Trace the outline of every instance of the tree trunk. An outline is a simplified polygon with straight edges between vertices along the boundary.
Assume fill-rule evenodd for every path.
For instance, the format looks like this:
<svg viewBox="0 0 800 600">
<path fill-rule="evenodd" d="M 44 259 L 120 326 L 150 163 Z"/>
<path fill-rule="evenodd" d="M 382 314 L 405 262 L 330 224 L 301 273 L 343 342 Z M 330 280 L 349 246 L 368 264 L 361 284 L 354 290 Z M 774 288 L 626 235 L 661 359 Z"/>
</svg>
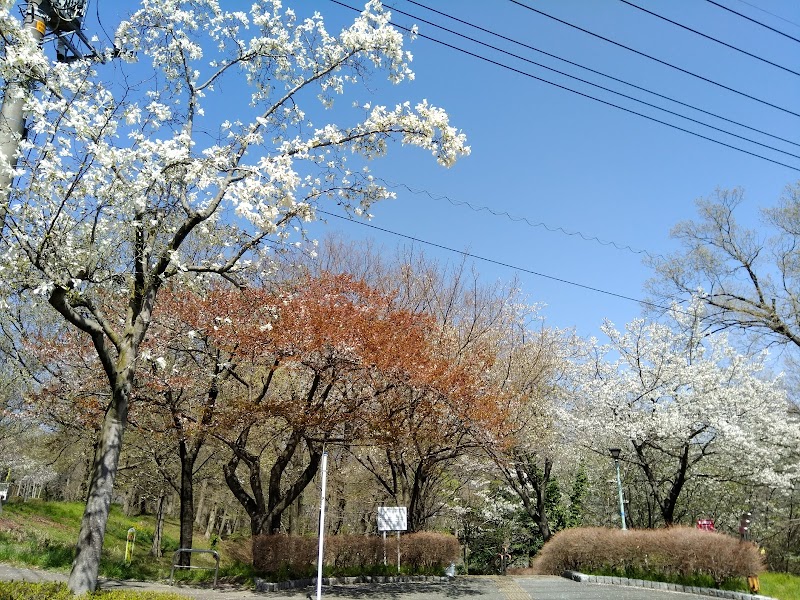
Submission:
<svg viewBox="0 0 800 600">
<path fill-rule="evenodd" d="M 552 533 L 546 511 L 546 502 L 547 490 L 550 482 L 553 463 L 551 457 L 545 457 L 544 469 L 541 473 L 541 479 L 538 480 L 538 485 L 535 486 L 537 506 L 537 514 L 536 523 L 544 542 L 547 542 L 552 537 Z"/>
<path fill-rule="evenodd" d="M 421 491 L 425 485 L 427 477 L 427 471 L 420 465 L 416 471 L 409 499 L 408 516 L 408 533 L 415 533 L 422 530 L 427 520 L 425 513 Z"/>
<path fill-rule="evenodd" d="M 124 496 L 122 510 L 123 514 L 127 517 L 132 516 L 132 511 L 131 507 L 134 493 L 132 489 L 129 489 Z"/>
<path fill-rule="evenodd" d="M 180 533 L 179 548 L 191 548 L 193 543 L 194 512 L 193 485 L 193 477 L 194 465 L 197 454 L 189 449 L 185 440 L 181 440 L 179 444 L 179 452 L 181 464 L 180 507 Z M 191 563 L 191 553 L 185 552 L 179 554 L 178 564 L 188 567 Z"/>
<path fill-rule="evenodd" d="M 302 432 L 298 430 L 292 432 L 284 448 L 279 451 L 270 470 L 267 491 L 265 495 L 262 483 L 260 458 L 248 453 L 245 448 L 250 427 L 240 434 L 236 443 L 231 445 L 232 455 L 223 469 L 226 482 L 234 496 L 244 508 L 250 520 L 252 536 L 278 533 L 281 528 L 282 515 L 300 495 L 306 487 L 314 478 L 320 465 L 323 447 L 305 438 L 308 453 L 307 466 L 288 486 L 284 484 L 283 477 L 292 458 L 304 436 Z M 236 473 L 240 461 L 245 463 L 249 473 L 249 481 L 252 495 L 244 488 Z"/>
<path fill-rule="evenodd" d="M 155 529 L 150 554 L 156 558 L 160 558 L 163 556 L 162 549 L 162 538 L 165 510 L 165 501 L 166 495 L 163 490 L 160 494 L 158 502 Z"/>
<path fill-rule="evenodd" d="M 112 401 L 104 418 L 98 441 L 92 472 L 87 501 L 82 520 L 74 559 L 67 586 L 74 594 L 78 595 L 95 590 L 106 526 L 111 504 L 113 489 L 127 416 L 129 395 L 133 373 L 131 369 L 128 376 L 114 388 Z"/>
<path fill-rule="evenodd" d="M 216 520 L 217 506 L 215 502 L 210 512 L 205 533 L 204 536 L 206 539 L 210 539 Z"/>
<path fill-rule="evenodd" d="M 203 479 L 201 487 L 200 496 L 197 509 L 195 513 L 195 520 L 194 522 L 197 527 L 201 527 L 203 524 L 203 519 L 206 514 L 206 508 L 208 484 L 208 479 Z"/>
<path fill-rule="evenodd" d="M 229 521 L 229 514 L 226 506 L 223 511 L 223 515 L 218 531 L 218 536 L 220 539 L 224 536 L 225 529 L 228 525 Z"/>
</svg>

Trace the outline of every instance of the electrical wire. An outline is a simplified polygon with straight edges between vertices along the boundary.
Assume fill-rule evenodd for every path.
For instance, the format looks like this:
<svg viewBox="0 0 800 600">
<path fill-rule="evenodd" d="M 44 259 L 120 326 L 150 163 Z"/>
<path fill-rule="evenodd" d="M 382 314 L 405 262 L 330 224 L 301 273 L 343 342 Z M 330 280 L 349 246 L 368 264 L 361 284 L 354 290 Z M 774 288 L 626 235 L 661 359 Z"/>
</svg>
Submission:
<svg viewBox="0 0 800 600">
<path fill-rule="evenodd" d="M 800 28 L 800 23 L 795 22 L 760 7 L 745 0 L 737 0 L 741 3 L 751 7 L 755 9 L 770 15 L 776 18 L 794 26 Z"/>
<path fill-rule="evenodd" d="M 800 113 L 798 113 L 767 101 L 751 95 L 680 67 L 606 37 L 573 24 L 525 4 L 517 0 L 507 0 L 511 3 L 580 31 L 624 49 L 668 67 L 731 92 L 759 103 L 800 118 Z"/>
<path fill-rule="evenodd" d="M 551 81 L 486 57 L 416 31 L 417 36 L 461 52 L 465 54 L 530 78 L 595 101 L 674 129 L 717 144 L 792 170 L 800 172 L 800 168 L 764 156 L 690 130 L 685 128 L 631 109 Z M 329 0 L 333 3 L 356 12 L 361 11 L 338 0 Z M 394 26 L 407 32 L 411 32 L 410 28 L 391 22 Z"/>
<path fill-rule="evenodd" d="M 405 0 L 409 3 L 449 19 L 512 43 L 595 74 L 666 100 L 735 125 L 792 145 L 800 147 L 800 143 L 782 137 L 745 124 L 660 93 L 575 62 L 545 51 L 523 42 L 503 35 L 457 17 L 448 13 L 432 8 L 414 0 Z"/>
<path fill-rule="evenodd" d="M 726 47 L 762 62 L 797 76 L 800 76 L 800 72 L 795 71 L 786 67 L 744 50 L 738 47 L 718 39 L 694 29 L 654 12 L 639 6 L 628 0 L 618 0 L 629 6 L 683 29 L 689 31 L 706 39 L 713 41 Z"/>
<path fill-rule="evenodd" d="M 559 277 L 546 274 L 498 260 L 486 257 L 433 242 L 414 236 L 401 233 L 348 217 L 317 208 L 316 212 L 323 215 L 347 221 L 388 234 L 466 257 L 539 277 L 585 290 L 632 302 L 652 308 L 665 311 L 674 309 L 646 300 L 640 299 L 580 283 Z"/>
<path fill-rule="evenodd" d="M 435 201 L 445 201 L 456 207 L 465 207 L 477 213 L 486 212 L 497 217 L 504 217 L 513 222 L 523 223 L 532 228 L 542 228 L 552 233 L 560 233 L 567 236 L 580 238 L 588 242 L 594 242 L 604 246 L 609 246 L 618 250 L 646 256 L 650 258 L 665 258 L 661 255 L 651 253 L 646 250 L 636 249 L 628 245 L 623 245 L 616 242 L 603 240 L 596 236 L 586 234 L 580 231 L 568 231 L 560 226 L 551 226 L 543 222 L 532 221 L 527 218 L 513 215 L 506 211 L 499 211 L 486 206 L 478 205 L 465 201 L 456 200 L 446 195 L 438 195 L 426 190 L 413 188 L 403 183 L 397 183 L 381 178 L 376 178 L 391 189 L 401 188 L 415 195 L 424 195 Z"/>
<path fill-rule="evenodd" d="M 95 12 L 97 21 L 99 26 L 103 32 L 105 36 L 110 43 L 113 48 L 116 44 L 114 39 L 110 35 L 106 29 L 103 24 L 100 16 L 99 5 L 99 0 L 95 4 Z"/>
<path fill-rule="evenodd" d="M 778 34 L 794 41 L 800 43 L 800 39 L 799 39 L 759 21 L 723 5 L 713 0 L 705 0 L 709 3 L 729 12 Z"/>
<path fill-rule="evenodd" d="M 729 131 L 640 99 L 553 68 L 471 37 L 409 13 L 387 4 L 386 6 L 396 12 L 413 19 L 427 24 L 469 41 L 558 74 L 602 90 L 611 93 L 691 122 L 774 151 L 791 157 L 800 159 L 800 155 L 795 154 Z"/>
</svg>

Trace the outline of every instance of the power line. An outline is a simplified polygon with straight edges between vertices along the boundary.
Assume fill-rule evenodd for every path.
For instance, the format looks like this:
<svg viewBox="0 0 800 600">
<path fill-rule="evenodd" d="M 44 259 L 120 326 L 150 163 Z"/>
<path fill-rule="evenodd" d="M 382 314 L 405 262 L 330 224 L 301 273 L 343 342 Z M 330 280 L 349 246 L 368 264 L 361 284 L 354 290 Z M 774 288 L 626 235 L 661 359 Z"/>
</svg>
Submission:
<svg viewBox="0 0 800 600">
<path fill-rule="evenodd" d="M 610 246 L 618 250 L 646 256 L 650 258 L 665 258 L 657 254 L 653 254 L 646 250 L 636 249 L 628 245 L 623 245 L 616 242 L 603 240 L 596 236 L 586 234 L 580 231 L 568 231 L 560 226 L 554 227 L 542 222 L 532 221 L 527 218 L 513 215 L 506 211 L 500 211 L 486 206 L 478 205 L 465 201 L 456 200 L 446 195 L 438 195 L 424 189 L 413 188 L 403 183 L 395 183 L 382 178 L 377 178 L 388 187 L 392 189 L 402 188 L 415 195 L 424 195 L 435 201 L 445 201 L 456 207 L 466 207 L 476 213 L 487 212 L 496 217 L 504 217 L 511 221 L 524 223 L 533 228 L 543 228 L 552 233 L 560 233 L 572 237 L 578 237 L 588 242 L 595 242 L 604 246 Z"/>
<path fill-rule="evenodd" d="M 799 39 L 759 21 L 723 5 L 713 0 L 705 0 L 709 3 L 738 16 L 787 38 L 800 43 L 800 39 Z"/>
<path fill-rule="evenodd" d="M 660 124 L 711 142 L 795 171 L 800 172 L 800 168 L 767 157 L 685 128 L 614 103 L 551 81 L 522 70 L 448 43 L 433 37 L 416 32 L 417 36 L 450 48 L 508 70 L 606 105 Z M 331 2 L 359 13 L 358 9 L 343 3 L 338 0 L 330 0 Z M 393 23 L 394 26 L 408 32 L 412 32 L 409 28 Z"/>
<path fill-rule="evenodd" d="M 410 18 L 420 21 L 469 41 L 558 74 L 591 86 L 661 111 L 728 135 L 786 155 L 791 157 L 800 159 L 800 155 L 785 151 L 775 147 L 706 123 L 623 93 L 553 68 L 479 40 L 411 14 L 394 7 L 387 5 L 391 9 Z"/>
<path fill-rule="evenodd" d="M 627 5 L 657 18 L 707 39 L 713 41 L 726 47 L 760 61 L 800 77 L 800 72 L 795 71 L 786 67 L 768 60 L 730 44 L 682 24 L 652 11 L 646 9 L 635 4 L 629 0 L 618 0 Z"/>
<path fill-rule="evenodd" d="M 800 113 L 795 112 L 720 83 L 711 79 L 687 70 L 643 52 L 568 22 L 527 5 L 517 0 L 508 0 L 509 2 L 548 18 L 607 42 L 654 61 L 678 71 L 716 86 L 736 94 L 794 116 L 800 117 Z"/>
<path fill-rule="evenodd" d="M 588 85 L 656 109 L 711 129 L 754 144 L 786 155 L 791 157 L 800 159 L 800 155 L 795 154 L 709 124 L 645 101 L 632 96 L 566 73 L 521 56 L 455 31 L 388 5 L 393 10 L 410 18 L 420 21 L 469 41 L 502 53 L 512 57 L 567 77 Z M 411 0 L 413 4 L 421 5 Z"/>
<path fill-rule="evenodd" d="M 672 310 L 669 308 L 646 300 L 638 299 L 625 295 L 550 275 L 501 261 L 454 248 L 384 228 L 345 216 L 333 213 L 317 208 L 315 212 L 331 217 L 343 220 L 398 237 L 477 260 L 561 283 L 582 289 L 628 301 L 660 310 Z"/>
<path fill-rule="evenodd" d="M 791 20 L 785 18 L 781 16 L 762 8 L 745 0 L 737 0 L 740 2 L 755 9 L 770 15 L 776 18 L 792 25 L 796 27 L 800 28 L 800 24 Z"/>
<path fill-rule="evenodd" d="M 563 62 L 620 83 L 710 116 L 795 146 L 800 147 L 799 143 L 762 130 L 687 103 L 619 78 L 545 51 L 528 44 L 503 35 L 452 15 L 438 10 L 412 0 L 407 0 L 407 2 L 442 16 L 504 40 Z M 397 12 L 403 12 L 398 9 L 392 8 Z M 441 28 L 441 26 L 431 23 L 435 26 Z"/>
</svg>

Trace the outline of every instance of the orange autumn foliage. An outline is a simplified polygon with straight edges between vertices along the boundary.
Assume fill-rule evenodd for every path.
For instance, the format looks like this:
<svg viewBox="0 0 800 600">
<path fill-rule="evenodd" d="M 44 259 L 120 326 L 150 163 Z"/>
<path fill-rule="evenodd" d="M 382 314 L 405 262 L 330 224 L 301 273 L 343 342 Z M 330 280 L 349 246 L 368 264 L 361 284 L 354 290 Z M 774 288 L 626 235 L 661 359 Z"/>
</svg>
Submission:
<svg viewBox="0 0 800 600">
<path fill-rule="evenodd" d="M 392 416 L 408 408 L 412 398 L 415 410 L 430 415 L 431 434 L 442 431 L 443 420 L 495 422 L 500 414 L 493 400 L 495 393 L 482 377 L 491 362 L 490 352 L 475 352 L 457 362 L 449 359 L 430 315 L 397 308 L 392 297 L 348 276 L 325 273 L 278 290 L 254 289 L 214 289 L 200 299 L 193 295 L 179 302 L 185 306 L 184 317 L 196 331 L 212 340 L 239 369 L 254 390 L 256 379 L 263 383 L 278 370 L 298 375 L 314 373 L 321 378 L 319 389 L 332 384 L 336 393 L 326 397 L 324 403 L 277 393 L 239 398 L 239 409 L 250 415 L 279 416 L 298 424 L 329 427 L 345 420 L 372 428 L 376 419 L 392 421 Z"/>
</svg>

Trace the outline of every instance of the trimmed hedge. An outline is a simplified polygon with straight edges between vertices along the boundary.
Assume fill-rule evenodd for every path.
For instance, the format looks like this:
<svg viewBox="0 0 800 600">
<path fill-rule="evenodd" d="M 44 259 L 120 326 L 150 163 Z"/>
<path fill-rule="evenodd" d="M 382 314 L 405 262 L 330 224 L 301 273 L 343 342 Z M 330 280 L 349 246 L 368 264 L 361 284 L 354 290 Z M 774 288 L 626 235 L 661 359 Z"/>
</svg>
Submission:
<svg viewBox="0 0 800 600">
<path fill-rule="evenodd" d="M 253 566 L 260 573 L 271 573 L 290 572 L 295 573 L 309 572 L 317 561 L 318 545 L 317 538 L 278 534 L 253 537 Z M 400 536 L 401 563 L 413 571 L 430 571 L 441 569 L 458 559 L 460 552 L 458 541 L 454 536 L 436 533 L 422 532 Z M 382 538 L 374 536 L 339 535 L 325 538 L 324 564 L 337 572 L 352 571 L 363 571 L 379 565 L 383 565 L 384 547 Z M 396 539 L 388 538 L 386 544 L 387 558 L 391 564 L 396 559 Z"/>
<path fill-rule="evenodd" d="M 0 582 L 0 600 L 71 600 L 73 596 L 64 583 L 33 583 L 13 581 L 4 582 Z"/>
<path fill-rule="evenodd" d="M 532 564 L 534 571 L 541 574 L 560 574 L 567 570 L 586 572 L 609 572 L 622 575 L 651 575 L 653 579 L 671 580 L 675 578 L 705 575 L 711 577 L 718 588 L 730 580 L 758 574 L 764 570 L 763 560 L 756 545 L 727 535 L 685 527 L 673 527 L 668 529 L 623 531 L 618 529 L 594 528 L 577 528 L 564 530 L 556 534 L 542 549 Z"/>
<path fill-rule="evenodd" d="M 455 536 L 429 532 L 420 532 L 401 537 L 401 562 L 404 561 L 415 570 L 428 572 L 438 569 L 443 569 L 452 562 L 457 562 L 460 556 L 460 546 Z"/>
<path fill-rule="evenodd" d="M 14 581 L 1 581 L 0 586 L 0 600 L 72 600 L 76 599 L 64 583 L 47 582 L 43 583 L 37 583 Z M 109 591 L 100 591 L 83 595 L 77 598 L 99 598 L 103 600 L 186 600 L 185 596 L 172 593 L 125 590 L 113 590 Z"/>
</svg>

